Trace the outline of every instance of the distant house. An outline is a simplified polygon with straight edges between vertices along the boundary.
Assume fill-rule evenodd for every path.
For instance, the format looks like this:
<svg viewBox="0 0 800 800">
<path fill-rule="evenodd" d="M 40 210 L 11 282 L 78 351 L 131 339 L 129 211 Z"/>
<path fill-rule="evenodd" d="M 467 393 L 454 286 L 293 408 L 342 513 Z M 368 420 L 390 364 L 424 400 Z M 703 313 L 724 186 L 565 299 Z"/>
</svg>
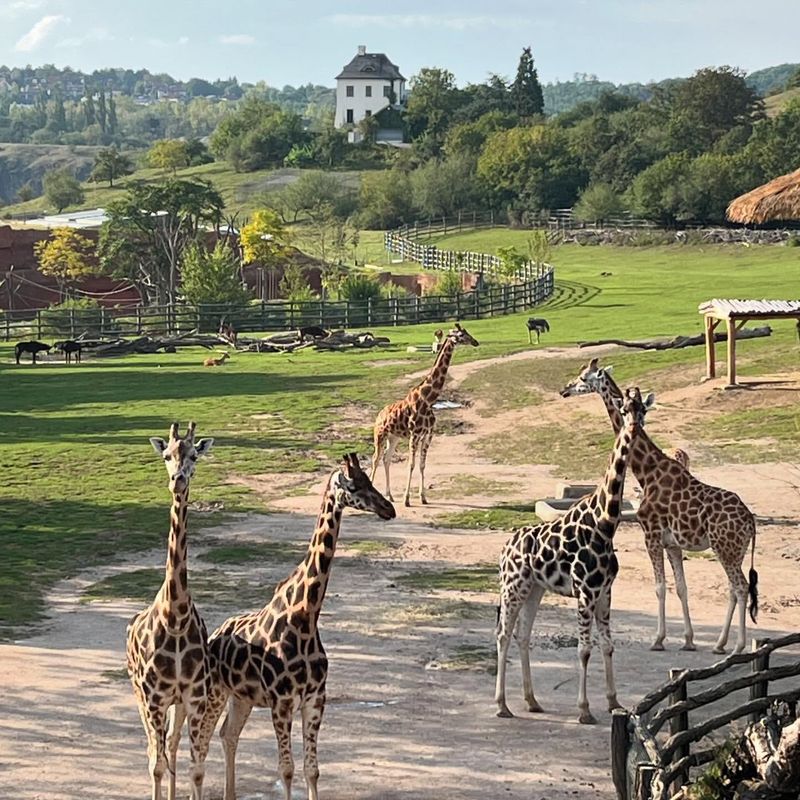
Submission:
<svg viewBox="0 0 800 800">
<path fill-rule="evenodd" d="M 405 79 L 395 64 L 383 53 L 366 53 L 366 47 L 362 45 L 355 56 L 337 76 L 335 127 L 350 129 L 350 141 L 359 141 L 359 135 L 355 128 L 366 117 L 393 110 L 399 110 L 406 98 Z M 402 128 L 396 121 L 392 122 L 392 117 L 398 119 L 398 114 L 382 113 L 381 120 L 388 120 L 387 125 L 379 130 L 378 141 L 393 142 L 402 140 Z"/>
</svg>

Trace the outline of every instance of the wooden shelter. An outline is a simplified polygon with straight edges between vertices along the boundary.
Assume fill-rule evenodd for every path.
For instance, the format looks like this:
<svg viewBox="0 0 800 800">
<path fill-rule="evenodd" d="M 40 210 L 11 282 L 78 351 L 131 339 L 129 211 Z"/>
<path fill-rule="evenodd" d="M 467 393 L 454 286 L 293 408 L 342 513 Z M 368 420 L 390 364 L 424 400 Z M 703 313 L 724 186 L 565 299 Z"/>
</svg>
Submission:
<svg viewBox="0 0 800 800">
<path fill-rule="evenodd" d="M 757 225 L 780 220 L 785 221 L 800 220 L 800 168 L 790 173 L 780 176 L 765 184 L 756 188 L 732 201 L 727 208 L 726 215 L 730 221 L 745 224 L 753 224 Z"/>
<path fill-rule="evenodd" d="M 699 311 L 705 318 L 706 366 L 706 378 L 716 378 L 715 349 L 714 332 L 719 323 L 725 321 L 727 329 L 727 370 L 729 387 L 736 386 L 736 333 L 748 320 L 785 319 L 796 319 L 800 330 L 800 300 L 757 300 L 713 299 L 699 304 Z"/>
</svg>

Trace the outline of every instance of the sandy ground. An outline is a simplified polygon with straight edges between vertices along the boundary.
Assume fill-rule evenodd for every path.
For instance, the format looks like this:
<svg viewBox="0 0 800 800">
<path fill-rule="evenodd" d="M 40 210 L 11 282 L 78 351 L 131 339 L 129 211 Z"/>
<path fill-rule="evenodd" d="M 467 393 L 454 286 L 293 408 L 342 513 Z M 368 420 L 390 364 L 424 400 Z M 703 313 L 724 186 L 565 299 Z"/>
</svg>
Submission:
<svg viewBox="0 0 800 800">
<path fill-rule="evenodd" d="M 469 424 L 465 434 L 436 437 L 429 459 L 430 507 L 399 508 L 399 518 L 387 524 L 357 513 L 347 515 L 321 624 L 330 659 L 329 696 L 320 744 L 322 798 L 485 800 L 489 798 L 612 798 L 608 751 L 610 717 L 603 705 L 602 660 L 597 652 L 590 665 L 590 700 L 600 724 L 586 727 L 577 724 L 573 605 L 556 597 L 545 601 L 535 627 L 533 661 L 537 694 L 548 713 L 533 716 L 523 710 L 517 654 L 513 647 L 508 692 L 515 720 L 495 718 L 491 668 L 496 596 L 491 593 L 421 591 L 406 588 L 399 576 L 417 571 L 494 562 L 508 533 L 442 530 L 430 524 L 435 515 L 518 499 L 528 501 L 552 492 L 556 476 L 545 466 L 510 467 L 479 460 L 469 448 L 477 435 L 512 430 L 529 410 L 484 417 L 479 404 L 456 413 Z M 58 800 L 149 797 L 144 737 L 129 684 L 123 676 L 125 623 L 141 604 L 122 601 L 81 603 L 81 592 L 94 581 L 121 571 L 161 565 L 164 552 L 154 551 L 58 584 L 51 596 L 50 618 L 37 635 L 0 648 L 0 798 Z M 668 595 L 668 651 L 654 654 L 647 649 L 654 630 L 656 600 L 639 527 L 623 524 L 617 534 L 621 572 L 615 584 L 612 623 L 617 647 L 615 658 L 620 701 L 627 706 L 666 677 L 669 667 L 708 665 L 717 658 L 710 652 L 723 616 L 726 593 L 723 573 L 716 561 L 691 557 L 686 564 L 698 652 L 682 653 L 678 598 Z M 796 576 L 800 559 L 798 471 L 790 464 L 697 468 L 700 478 L 737 490 L 759 516 L 781 522 L 760 525 L 757 555 L 761 578 L 762 609 L 756 636 L 796 630 L 800 621 L 800 589 Z M 203 548 L 221 540 L 306 542 L 311 532 L 323 478 L 318 475 L 286 475 L 277 491 L 311 485 L 309 491 L 276 501 L 275 475 L 254 483 L 279 513 L 241 517 L 195 535 L 192 546 L 193 566 L 203 568 Z M 243 735 L 239 760 L 239 798 L 278 798 L 275 746 L 267 711 L 255 712 Z M 252 597 L 289 571 L 290 562 L 238 565 L 225 570 Z M 460 497 L 451 479 L 467 472 L 507 485 L 507 490 Z M 214 742 L 207 764 L 206 798 L 222 797 L 222 749 Z M 347 542 L 365 538 L 388 541 L 393 546 L 380 556 L 363 558 Z M 712 391 L 709 385 L 667 393 L 664 403 L 698 403 Z M 212 628 L 230 612 L 210 603 L 201 608 Z M 293 795 L 304 798 L 298 725 L 295 730 L 298 774 Z M 595 398 L 576 401 L 581 413 L 605 414 Z M 189 793 L 184 751 L 179 774 L 180 795 Z M 564 403 L 536 407 L 537 415 L 563 414 Z M 483 364 L 454 365 L 456 382 Z M 394 469 L 395 496 L 400 495 L 403 464 Z M 534 352 L 564 355 L 554 348 Z M 664 421 L 659 441 L 669 432 Z"/>
</svg>

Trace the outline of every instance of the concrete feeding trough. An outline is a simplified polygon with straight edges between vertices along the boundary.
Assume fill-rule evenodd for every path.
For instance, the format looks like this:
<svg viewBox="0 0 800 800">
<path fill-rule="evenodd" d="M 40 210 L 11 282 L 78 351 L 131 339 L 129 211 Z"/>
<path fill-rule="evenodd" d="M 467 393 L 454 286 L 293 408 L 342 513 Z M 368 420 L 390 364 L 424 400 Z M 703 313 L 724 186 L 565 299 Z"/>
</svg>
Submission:
<svg viewBox="0 0 800 800">
<path fill-rule="evenodd" d="M 559 482 L 556 488 L 556 496 L 551 498 L 543 498 L 535 503 L 535 513 L 543 522 L 550 522 L 564 515 L 571 508 L 584 497 L 595 491 L 597 485 Z M 621 521 L 628 522 L 636 521 L 636 512 L 638 508 L 638 501 L 623 500 L 621 516 Z"/>
</svg>

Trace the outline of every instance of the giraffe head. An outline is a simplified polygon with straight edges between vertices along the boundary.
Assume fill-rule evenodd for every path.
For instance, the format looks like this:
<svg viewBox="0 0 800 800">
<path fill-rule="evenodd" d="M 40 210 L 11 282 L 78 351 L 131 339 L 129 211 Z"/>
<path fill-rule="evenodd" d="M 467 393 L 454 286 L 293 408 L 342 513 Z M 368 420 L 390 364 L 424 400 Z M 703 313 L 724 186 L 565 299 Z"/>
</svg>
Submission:
<svg viewBox="0 0 800 800">
<path fill-rule="evenodd" d="M 639 387 L 627 389 L 624 395 L 617 402 L 623 421 L 623 428 L 629 430 L 635 437 L 644 427 L 646 414 L 653 406 L 655 402 L 654 394 L 650 393 L 643 400 Z"/>
<path fill-rule="evenodd" d="M 178 422 L 171 424 L 169 442 L 159 437 L 151 437 L 150 441 L 156 453 L 163 458 L 169 477 L 169 485 L 171 490 L 181 492 L 188 488 L 189 483 L 194 473 L 197 458 L 209 454 L 213 444 L 213 438 L 207 438 L 194 441 L 196 423 L 191 421 L 185 437 L 180 437 Z"/>
<path fill-rule="evenodd" d="M 337 502 L 340 506 L 349 507 L 374 513 L 382 519 L 386 520 L 395 518 L 396 514 L 394 507 L 373 485 L 366 473 L 362 471 L 356 453 L 349 453 L 344 456 L 340 468 L 330 476 L 330 486 L 334 493 Z"/>
<path fill-rule="evenodd" d="M 479 346 L 479 342 L 473 337 L 457 322 L 456 322 L 453 329 L 448 332 L 447 339 L 451 341 L 456 345 L 463 344 L 468 344 L 474 347 Z"/>
<path fill-rule="evenodd" d="M 565 386 L 560 392 L 561 397 L 568 397 L 588 394 L 594 392 L 600 392 L 604 385 L 607 385 L 611 380 L 608 376 L 613 368 L 612 366 L 600 367 L 597 358 L 593 358 L 581 371 L 577 378 Z"/>
</svg>

